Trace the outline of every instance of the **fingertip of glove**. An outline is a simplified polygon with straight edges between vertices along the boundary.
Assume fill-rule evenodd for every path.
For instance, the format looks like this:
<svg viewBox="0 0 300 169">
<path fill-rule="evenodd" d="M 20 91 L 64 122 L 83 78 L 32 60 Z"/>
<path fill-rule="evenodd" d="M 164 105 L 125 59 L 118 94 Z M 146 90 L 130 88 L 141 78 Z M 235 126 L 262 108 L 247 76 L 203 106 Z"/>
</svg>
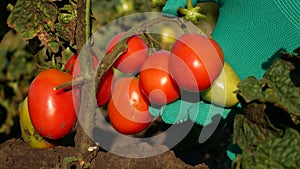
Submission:
<svg viewBox="0 0 300 169">
<path fill-rule="evenodd" d="M 159 107 L 150 105 L 148 108 L 149 112 L 152 116 L 157 117 L 161 115 L 164 111 L 165 110 L 165 106 L 163 106 Z"/>
<path fill-rule="evenodd" d="M 167 105 L 165 111 L 161 114 L 163 121 L 169 124 L 176 124 L 181 123 L 187 120 L 188 119 L 188 115 L 187 110 L 189 107 L 191 103 L 182 100 L 178 100 L 174 102 Z"/>
<path fill-rule="evenodd" d="M 227 149 L 226 152 L 229 159 L 233 161 L 237 156 L 237 155 L 242 153 L 242 151 L 238 145 L 234 144 L 229 144 Z"/>
<path fill-rule="evenodd" d="M 212 121 L 213 117 L 218 115 L 222 116 L 222 119 L 226 119 L 226 118 L 232 109 L 224 109 L 226 108 L 216 106 L 212 104 L 205 103 L 201 101 L 201 102 L 196 103 L 189 108 L 188 111 L 189 118 L 194 122 L 199 125 L 205 126 L 211 123 L 212 123 Z"/>
</svg>

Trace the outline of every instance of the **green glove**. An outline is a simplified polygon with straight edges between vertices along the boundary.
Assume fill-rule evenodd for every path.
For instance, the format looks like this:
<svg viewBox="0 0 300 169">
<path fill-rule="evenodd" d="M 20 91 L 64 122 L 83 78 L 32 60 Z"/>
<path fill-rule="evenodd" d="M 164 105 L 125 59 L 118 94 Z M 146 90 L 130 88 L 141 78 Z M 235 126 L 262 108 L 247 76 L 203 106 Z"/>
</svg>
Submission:
<svg viewBox="0 0 300 169">
<path fill-rule="evenodd" d="M 224 119 L 227 117 L 231 110 L 232 109 L 226 109 L 210 104 L 205 103 L 202 101 L 196 103 L 192 103 L 187 101 L 182 100 L 178 100 L 170 104 L 157 108 L 150 106 L 149 105 L 149 110 L 153 117 L 161 116 L 163 121 L 168 124 L 172 124 L 179 123 L 183 122 L 189 119 L 199 124 L 204 126 L 209 124 L 212 123 L 212 118 L 217 115 L 219 115 Z"/>
<path fill-rule="evenodd" d="M 262 77 L 266 69 L 271 65 L 273 60 L 276 56 L 276 53 L 283 48 L 290 52 L 299 46 L 300 42 L 300 9 L 300 1 L 280 0 L 268 0 L 264 1 L 258 0 L 237 0 L 233 2 L 224 0 L 216 0 L 212 2 L 217 2 L 220 8 L 219 17 L 215 28 L 213 32 L 213 37 L 220 45 L 224 53 L 226 62 L 230 64 L 237 73 L 241 79 L 251 76 Z M 178 101 L 167 105 L 167 106 L 162 114 L 166 122 L 173 122 L 175 123 L 181 120 L 185 120 L 187 113 L 189 118 L 195 116 L 188 107 L 186 110 L 181 109 L 180 112 L 173 113 L 179 107 L 180 101 Z M 186 6 L 186 0 L 167 0 L 162 12 L 172 15 L 177 15 L 177 8 Z M 210 104 L 201 103 L 199 107 L 197 118 L 190 118 L 198 124 L 205 125 L 206 123 L 206 117 L 208 117 L 206 110 L 207 110 L 206 106 L 211 107 Z M 222 116 L 224 119 L 227 113 L 223 112 Z M 198 2 L 203 2 L 208 0 L 198 0 Z M 177 113 L 179 116 L 175 116 Z"/>
<path fill-rule="evenodd" d="M 254 76 L 260 79 L 263 75 L 265 71 L 272 63 L 275 58 L 279 55 L 278 51 L 285 49 L 289 52 L 298 47 L 300 43 L 300 1 L 282 0 L 237 0 L 233 1 L 225 0 L 197 0 L 199 2 L 205 2 L 210 1 L 219 4 L 219 17 L 213 32 L 212 36 L 219 44 L 223 50 L 226 62 L 230 64 L 237 73 L 241 80 L 249 76 Z M 160 115 L 166 123 L 176 123 L 185 120 L 189 118 L 198 124 L 205 126 L 211 122 L 211 118 L 219 114 L 224 120 L 231 110 L 214 106 L 201 101 L 198 103 L 189 103 L 185 101 L 179 100 L 165 106 L 159 110 L 150 108 L 150 112 L 156 116 Z M 177 16 L 177 8 L 186 6 L 186 0 L 167 0 L 165 5 L 162 10 L 165 14 Z M 231 153 L 231 158 L 234 158 L 235 153 Z M 196 5 L 196 0 L 193 0 L 193 5 Z"/>
</svg>

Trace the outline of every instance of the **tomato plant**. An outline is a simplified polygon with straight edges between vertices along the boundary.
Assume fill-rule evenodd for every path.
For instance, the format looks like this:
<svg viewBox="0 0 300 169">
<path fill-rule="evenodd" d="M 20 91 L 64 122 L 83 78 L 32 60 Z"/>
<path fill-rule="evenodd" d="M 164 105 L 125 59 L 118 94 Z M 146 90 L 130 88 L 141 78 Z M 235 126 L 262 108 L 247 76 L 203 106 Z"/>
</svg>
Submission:
<svg viewBox="0 0 300 169">
<path fill-rule="evenodd" d="M 145 60 L 147 58 L 148 52 L 149 50 L 147 45 L 143 40 L 142 38 L 137 35 L 132 35 L 134 36 L 129 37 L 126 43 L 127 44 L 127 48 L 125 52 L 114 62 L 113 66 L 119 70 L 120 71 L 126 73 L 133 73 L 138 72 L 142 64 Z M 122 40 L 122 36 L 126 33 L 125 32 L 121 32 L 112 38 L 107 45 L 106 50 L 107 54 L 111 52 L 119 41 Z"/>
<path fill-rule="evenodd" d="M 169 68 L 172 75 L 180 87 L 192 91 L 201 91 L 205 90 L 211 86 L 211 85 L 221 72 L 224 62 L 224 58 L 223 53 L 220 47 L 217 42 L 210 38 L 207 38 L 199 34 L 192 33 L 188 33 L 183 35 L 177 39 L 171 50 L 172 55 L 171 55 L 169 64 Z"/>
<path fill-rule="evenodd" d="M 176 83 L 171 76 L 168 70 L 168 65 L 170 56 L 170 52 L 162 50 L 157 52 L 156 52 L 149 56 L 143 64 L 141 68 L 140 75 L 140 85 L 143 92 L 148 98 L 151 103 L 159 104 L 160 105 L 167 104 L 174 101 L 178 99 L 180 94 L 179 89 Z"/>
<path fill-rule="evenodd" d="M 98 86 L 96 94 L 97 100 L 97 102 L 98 106 L 102 106 L 108 102 L 111 96 L 112 87 L 114 78 L 114 72 L 112 66 L 106 73 L 103 77 L 101 81 Z"/>
<path fill-rule="evenodd" d="M 140 132 L 146 128 L 150 124 L 152 117 L 148 110 L 149 103 L 147 99 L 143 94 L 140 89 L 139 84 L 139 80 L 135 77 L 124 77 L 119 79 L 115 82 L 112 97 L 109 102 L 107 108 L 109 120 L 114 128 L 121 133 L 126 134 L 134 134 Z"/>
<path fill-rule="evenodd" d="M 31 120 L 34 127 L 39 134 L 44 137 L 51 139 L 58 139 L 63 137 L 71 131 L 76 121 L 76 109 L 74 105 L 78 105 L 78 103 L 74 104 L 72 96 L 72 89 L 70 88 L 68 89 L 54 90 L 54 87 L 63 84 L 72 80 L 72 76 L 68 73 L 63 72 L 57 69 L 49 69 L 43 71 L 37 75 L 31 84 L 28 93 L 28 106 Z"/>
</svg>

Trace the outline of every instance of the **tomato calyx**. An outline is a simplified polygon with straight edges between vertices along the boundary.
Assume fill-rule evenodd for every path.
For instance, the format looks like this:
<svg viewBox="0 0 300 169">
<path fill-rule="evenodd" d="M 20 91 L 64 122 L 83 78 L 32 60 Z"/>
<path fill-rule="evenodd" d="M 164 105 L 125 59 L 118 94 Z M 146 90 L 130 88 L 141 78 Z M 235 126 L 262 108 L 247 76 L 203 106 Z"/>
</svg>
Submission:
<svg viewBox="0 0 300 169">
<path fill-rule="evenodd" d="M 199 11 L 201 10 L 200 6 L 197 6 L 193 7 L 192 0 L 187 0 L 187 5 L 186 3 L 187 8 L 179 7 L 178 12 L 184 16 L 184 20 L 185 19 L 188 21 L 192 21 L 195 25 L 198 24 L 200 19 L 202 19 L 206 18 L 206 15 L 203 14 Z"/>
</svg>

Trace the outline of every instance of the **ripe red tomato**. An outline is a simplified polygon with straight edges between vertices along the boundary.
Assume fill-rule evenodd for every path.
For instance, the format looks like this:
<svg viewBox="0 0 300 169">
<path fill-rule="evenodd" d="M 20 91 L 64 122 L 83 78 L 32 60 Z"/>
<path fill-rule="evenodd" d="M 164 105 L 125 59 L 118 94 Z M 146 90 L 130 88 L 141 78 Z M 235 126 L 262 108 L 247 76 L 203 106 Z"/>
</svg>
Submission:
<svg viewBox="0 0 300 169">
<path fill-rule="evenodd" d="M 65 66 L 65 71 L 70 71 L 68 72 L 74 76 L 72 77 L 78 77 L 78 76 L 80 72 L 80 65 L 78 61 L 78 53 L 74 53 L 68 60 Z M 92 53 L 93 68 L 96 69 L 99 63 L 98 57 L 93 54 Z"/>
<path fill-rule="evenodd" d="M 145 96 L 144 96 L 140 90 L 139 84 L 139 80 L 135 77 L 125 77 L 118 79 L 115 83 L 112 95 L 112 97 L 109 102 L 107 108 L 109 120 L 114 128 L 121 133 L 126 134 L 135 134 L 143 130 L 151 123 L 152 117 L 148 110 L 149 103 Z"/>
<path fill-rule="evenodd" d="M 178 99 L 180 95 L 180 92 L 178 87 L 176 83 L 171 76 L 168 70 L 168 65 L 170 56 L 170 52 L 161 50 L 163 51 L 154 52 L 151 56 L 148 57 L 144 63 L 141 68 L 140 75 L 140 85 L 143 92 L 149 99 L 150 102 L 153 103 L 161 105 L 167 104 L 174 101 Z"/>
<path fill-rule="evenodd" d="M 148 48 L 147 44 L 138 35 L 134 35 L 130 37 L 129 38 L 126 43 L 127 44 L 127 48 L 125 52 L 114 62 L 113 66 L 119 70 L 120 71 L 126 73 L 133 73 L 138 72 L 142 64 L 147 57 L 149 49 Z M 110 40 L 106 48 L 106 52 L 107 54 L 111 52 L 119 41 L 120 41 L 125 32 L 122 32 L 117 35 Z"/>
<path fill-rule="evenodd" d="M 180 88 L 181 87 L 187 90 L 194 91 L 203 91 L 210 87 L 213 82 L 214 82 L 221 72 L 224 62 L 224 56 L 222 51 L 219 45 L 213 39 L 207 38 L 203 36 L 198 34 L 191 33 L 189 34 L 185 34 L 178 38 L 171 50 L 172 54 L 170 58 L 169 65 L 170 72 Z"/>
<path fill-rule="evenodd" d="M 72 129 L 76 121 L 76 112 L 77 108 L 73 105 L 79 105 L 76 103 L 74 104 L 72 96 L 72 89 L 66 90 L 63 89 L 59 90 L 54 90 L 54 87 L 70 81 L 72 80 L 72 75 L 69 74 L 56 69 L 49 69 L 45 70 L 38 74 L 32 82 L 29 89 L 28 96 L 28 106 L 31 120 L 34 127 L 38 133 L 42 136 L 46 138 L 53 139 L 58 139 L 63 137 L 69 133 Z"/>
<path fill-rule="evenodd" d="M 96 93 L 97 103 L 99 107 L 102 106 L 108 102 L 111 97 L 112 85 L 113 85 L 114 73 L 113 68 L 110 68 L 103 77 L 101 81 L 98 86 L 97 92 Z"/>
</svg>

